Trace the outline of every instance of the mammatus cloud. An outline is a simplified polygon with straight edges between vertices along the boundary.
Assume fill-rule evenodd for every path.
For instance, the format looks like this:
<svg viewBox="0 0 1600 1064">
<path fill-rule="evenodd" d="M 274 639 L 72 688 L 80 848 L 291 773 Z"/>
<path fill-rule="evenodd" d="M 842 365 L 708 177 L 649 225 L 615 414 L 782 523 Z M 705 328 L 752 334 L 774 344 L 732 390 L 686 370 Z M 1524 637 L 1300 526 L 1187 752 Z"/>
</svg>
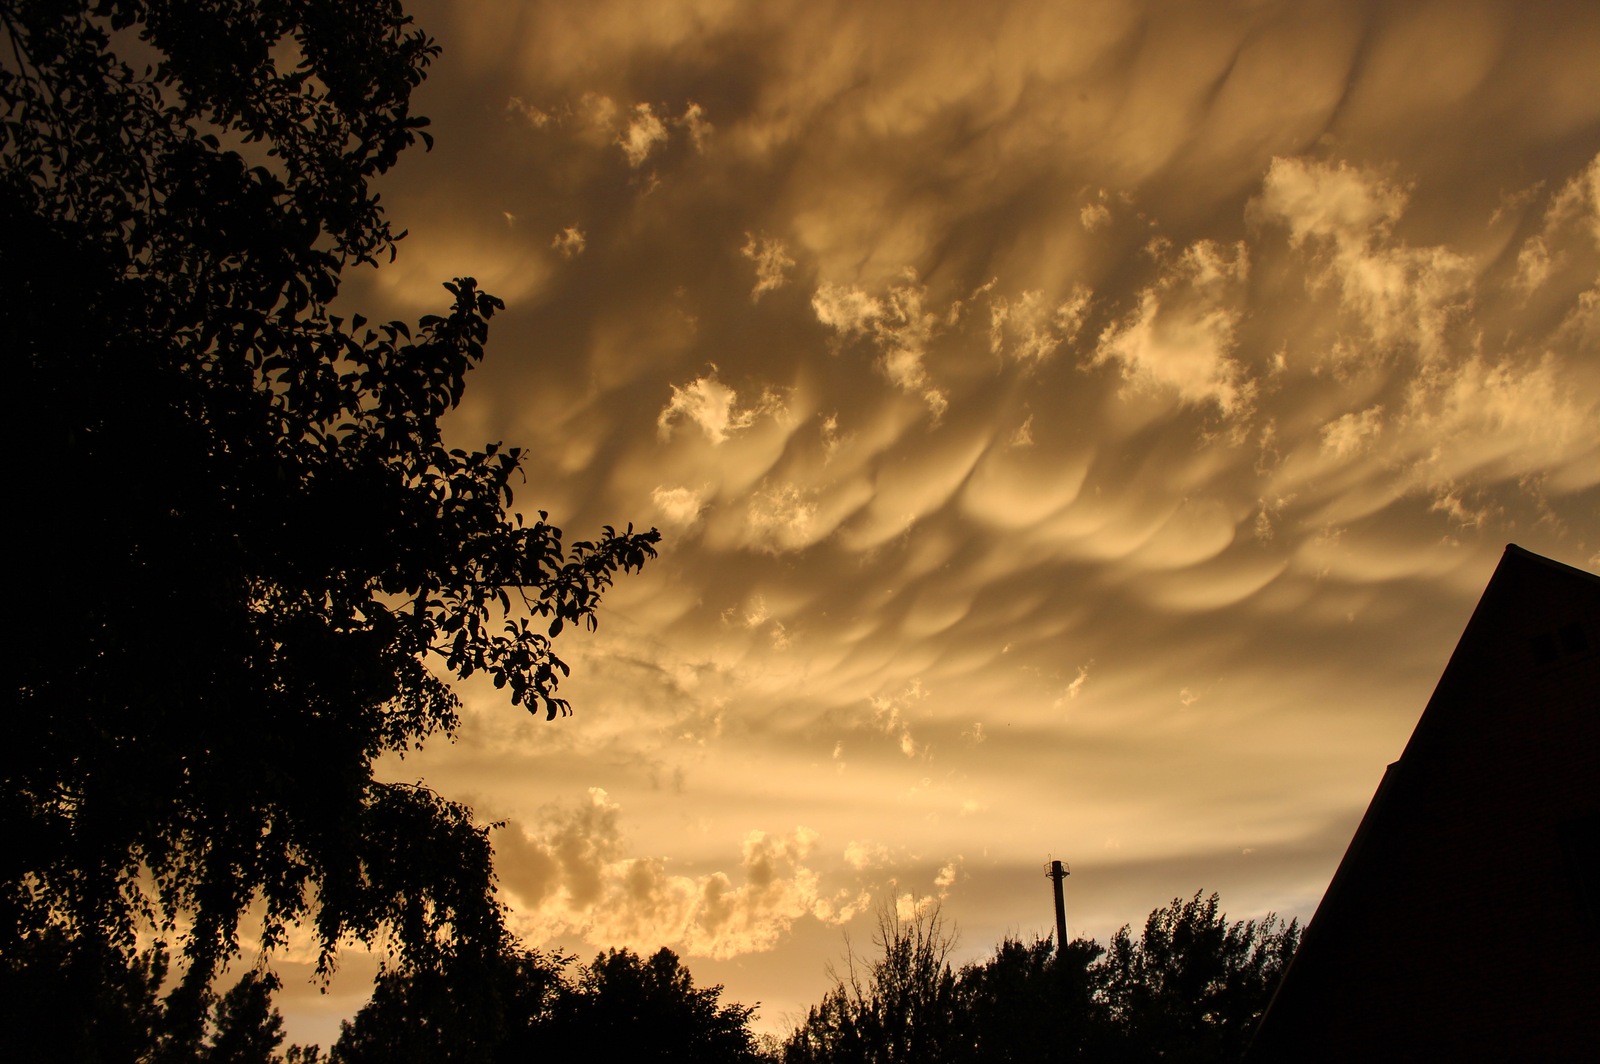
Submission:
<svg viewBox="0 0 1600 1064">
<path fill-rule="evenodd" d="M 456 426 L 469 439 L 539 440 L 528 492 L 576 534 L 619 519 L 661 525 L 667 547 L 644 575 L 613 587 L 597 640 L 573 645 L 574 726 L 513 742 L 509 723 L 454 771 L 482 789 L 481 758 L 503 757 L 507 809 L 600 785 L 642 825 L 630 847 L 599 806 L 567 807 L 504 836 L 530 856 L 506 890 L 532 929 L 716 949 L 777 948 L 715 977 L 770 1016 L 814 1001 L 838 937 L 810 915 L 816 903 L 927 897 L 954 852 L 967 855 L 947 889 L 973 944 L 1050 921 L 1037 865 L 1052 847 L 1090 860 L 1071 883 L 1100 938 L 1178 893 L 1214 886 L 1238 909 L 1308 911 L 1506 541 L 1600 568 L 1600 313 L 1599 8 L 1575 4 L 999 3 L 908 19 L 908 3 L 676 3 L 501 4 L 463 1 L 442 24 L 435 131 L 452 146 L 384 195 L 413 234 L 373 285 L 405 311 L 438 309 L 439 278 L 469 272 L 510 303 Z M 804 971 L 810 979 L 786 997 L 741 973 Z M 452 98 L 442 78 L 453 61 L 473 79 Z"/>
</svg>

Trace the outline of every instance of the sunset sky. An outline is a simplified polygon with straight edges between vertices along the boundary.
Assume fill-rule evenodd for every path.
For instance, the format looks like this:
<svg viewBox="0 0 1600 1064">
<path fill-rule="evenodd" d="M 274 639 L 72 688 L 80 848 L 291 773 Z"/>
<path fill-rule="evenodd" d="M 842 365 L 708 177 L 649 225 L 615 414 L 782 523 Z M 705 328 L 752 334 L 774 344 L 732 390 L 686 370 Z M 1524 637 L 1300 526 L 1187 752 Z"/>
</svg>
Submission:
<svg viewBox="0 0 1600 1064">
<path fill-rule="evenodd" d="M 390 779 L 421 780 L 493 820 L 502 891 L 525 942 L 577 952 L 668 946 L 779 1032 L 823 993 L 846 940 L 869 949 L 875 906 L 941 903 L 965 961 L 1053 926 L 1046 860 L 1066 859 L 1069 925 L 1100 940 L 1174 897 L 1217 889 L 1230 916 L 1310 915 L 1387 763 L 1398 756 L 1506 542 L 1600 571 L 1600 6 L 1590 2 L 833 2 L 440 0 L 411 6 L 446 50 L 415 99 L 437 136 L 381 186 L 391 217 L 409 232 L 397 263 L 349 275 L 344 298 L 373 317 L 415 318 L 447 307 L 440 281 L 468 273 L 508 303 L 451 429 L 463 447 L 500 439 L 532 453 L 516 505 L 584 539 L 608 523 L 660 527 L 661 558 L 610 591 L 598 632 L 562 636 L 574 717 L 545 724 L 473 682 L 459 741 L 383 767 Z M 283 1002 L 295 1037 L 328 1041 L 368 988 L 358 959 L 323 997 L 290 959 Z"/>
</svg>

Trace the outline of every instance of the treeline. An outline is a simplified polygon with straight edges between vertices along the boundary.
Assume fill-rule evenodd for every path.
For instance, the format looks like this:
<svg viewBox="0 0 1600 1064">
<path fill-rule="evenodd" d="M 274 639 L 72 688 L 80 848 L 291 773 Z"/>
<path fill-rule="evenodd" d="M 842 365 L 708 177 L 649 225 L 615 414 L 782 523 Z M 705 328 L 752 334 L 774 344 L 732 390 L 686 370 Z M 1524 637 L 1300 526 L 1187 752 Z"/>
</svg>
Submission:
<svg viewBox="0 0 1600 1064">
<path fill-rule="evenodd" d="M 1050 940 L 1004 940 L 987 960 L 953 969 L 948 959 L 953 943 L 937 910 L 906 921 L 891 912 L 879 914 L 878 957 L 866 963 L 851 955 L 831 990 L 781 1046 L 784 1064 L 876 1064 L 893 1061 L 984 1062 L 1083 1060 L 1123 1062 L 1205 1062 L 1238 1060 L 1300 938 L 1298 922 L 1283 923 L 1271 915 L 1260 921 L 1228 921 L 1215 894 L 1199 894 L 1151 912 L 1138 936 L 1125 925 L 1105 948 L 1093 940 L 1077 939 L 1058 952 Z"/>
<path fill-rule="evenodd" d="M 271 972 L 250 970 L 224 993 L 209 992 L 202 1002 L 176 1002 L 162 991 L 169 967 L 165 954 L 150 950 L 128 964 L 114 950 L 98 956 L 58 935 L 39 940 L 31 957 L 6 959 L 0 993 L 43 1022 L 7 1032 L 13 1059 L 95 1061 L 202 1061 L 212 1064 L 363 1064 L 448 1061 L 513 1064 L 541 1059 L 848 1064 L 1029 1061 L 1202 1062 L 1238 1060 L 1299 940 L 1299 925 L 1274 919 L 1229 922 L 1215 894 L 1197 895 L 1151 912 L 1139 934 L 1124 926 L 1107 946 L 1080 938 L 1058 952 L 1052 940 L 1006 940 L 985 960 L 955 967 L 949 962 L 954 940 L 937 908 L 904 920 L 891 911 L 881 912 L 871 958 L 849 952 L 833 986 L 784 1040 L 755 1036 L 750 1024 L 757 1007 L 723 1002 L 721 986 L 698 987 L 676 954 L 664 948 L 647 958 L 628 950 L 609 950 L 581 967 L 571 955 L 519 948 L 512 943 L 488 960 L 459 957 L 447 966 L 387 972 L 328 1053 L 315 1046 L 285 1045 L 284 1022 L 272 998 L 281 985 Z M 71 1026 L 50 1024 L 51 1002 L 72 994 L 78 1019 Z"/>
</svg>

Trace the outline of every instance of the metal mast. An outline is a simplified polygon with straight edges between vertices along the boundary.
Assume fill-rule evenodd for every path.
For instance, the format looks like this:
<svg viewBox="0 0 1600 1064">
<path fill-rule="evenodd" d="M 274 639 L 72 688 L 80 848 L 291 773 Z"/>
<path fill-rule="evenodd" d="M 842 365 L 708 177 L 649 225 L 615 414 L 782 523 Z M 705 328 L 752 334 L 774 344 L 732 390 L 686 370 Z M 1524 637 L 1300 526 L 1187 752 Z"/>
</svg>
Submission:
<svg viewBox="0 0 1600 1064">
<path fill-rule="evenodd" d="M 1064 903 L 1063 879 L 1071 873 L 1061 860 L 1052 860 L 1045 875 L 1052 880 L 1054 897 L 1056 928 L 1056 948 L 1058 956 L 1067 943 L 1067 933 Z"/>
</svg>

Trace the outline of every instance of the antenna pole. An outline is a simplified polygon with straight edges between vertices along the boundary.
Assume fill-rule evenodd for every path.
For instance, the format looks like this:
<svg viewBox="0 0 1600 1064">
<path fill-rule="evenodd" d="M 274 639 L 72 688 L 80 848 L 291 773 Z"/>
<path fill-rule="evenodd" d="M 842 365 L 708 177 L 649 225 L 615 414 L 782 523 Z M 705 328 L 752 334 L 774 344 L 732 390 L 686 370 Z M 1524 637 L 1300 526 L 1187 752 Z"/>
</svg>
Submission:
<svg viewBox="0 0 1600 1064">
<path fill-rule="evenodd" d="M 1063 879 L 1071 873 L 1061 860 L 1052 860 L 1046 875 L 1052 880 L 1054 897 L 1056 928 L 1056 948 L 1058 956 L 1067 944 L 1067 932 L 1064 902 Z"/>
</svg>

